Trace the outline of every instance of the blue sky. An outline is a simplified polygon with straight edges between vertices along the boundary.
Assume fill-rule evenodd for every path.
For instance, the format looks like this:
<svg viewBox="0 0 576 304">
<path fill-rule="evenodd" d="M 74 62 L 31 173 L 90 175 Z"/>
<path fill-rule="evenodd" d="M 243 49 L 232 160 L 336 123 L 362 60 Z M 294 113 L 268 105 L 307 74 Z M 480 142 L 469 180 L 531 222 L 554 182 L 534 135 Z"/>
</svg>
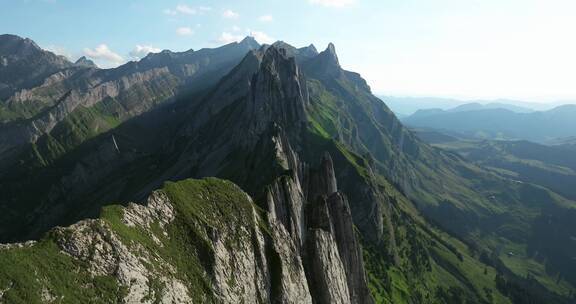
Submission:
<svg viewBox="0 0 576 304">
<path fill-rule="evenodd" d="M 330 42 L 335 43 L 341 63 L 345 68 L 361 73 L 376 93 L 393 95 L 436 96 L 467 98 L 515 98 L 535 101 L 576 100 L 576 87 L 573 80 L 576 65 L 576 1 L 570 0 L 272 0 L 201 1 L 191 0 L 152 1 L 148 0 L 0 0 L 0 32 L 20 35 L 33 39 L 42 47 L 75 59 L 83 55 L 91 56 L 100 66 L 111 67 L 142 56 L 148 51 L 167 49 L 178 51 L 218 46 L 251 34 L 262 43 L 283 40 L 296 46 L 303 46 L 313 43 L 321 50 Z"/>
</svg>

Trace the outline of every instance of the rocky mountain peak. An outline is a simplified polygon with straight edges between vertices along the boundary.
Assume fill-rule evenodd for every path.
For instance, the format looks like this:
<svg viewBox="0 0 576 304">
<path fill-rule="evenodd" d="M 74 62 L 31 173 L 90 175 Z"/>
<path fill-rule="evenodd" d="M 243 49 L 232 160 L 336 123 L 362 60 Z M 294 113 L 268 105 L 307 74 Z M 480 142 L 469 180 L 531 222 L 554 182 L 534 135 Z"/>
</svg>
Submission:
<svg viewBox="0 0 576 304">
<path fill-rule="evenodd" d="M 333 43 L 329 43 L 325 51 L 323 51 L 320 55 L 324 57 L 327 62 L 332 64 L 335 65 L 339 66 L 339 61 L 337 56 L 335 47 Z"/>
<path fill-rule="evenodd" d="M 300 64 L 318 55 L 316 48 L 312 45 L 305 47 L 297 48 L 283 41 L 278 41 L 271 45 L 275 47 L 275 48 L 280 49 L 285 51 L 287 57 L 294 57 L 297 63 Z"/>
<path fill-rule="evenodd" d="M 306 72 L 315 77 L 322 78 L 327 76 L 338 77 L 344 73 L 339 63 L 339 60 L 333 43 L 329 43 L 326 49 L 317 55 L 312 57 L 308 63 L 306 68 Z"/>
<path fill-rule="evenodd" d="M 39 85 L 43 82 L 45 78 L 63 69 L 68 68 L 74 65 L 64 57 L 42 49 L 32 40 L 13 35 L 0 35 L 0 99 L 7 98 L 15 92 L 23 88 L 28 88 Z"/>
<path fill-rule="evenodd" d="M 148 53 L 140 62 L 144 64 L 166 65 L 171 63 L 171 62 L 175 57 L 176 53 L 173 52 L 169 50 L 162 50 L 161 52 L 157 53 Z"/>
<path fill-rule="evenodd" d="M 310 44 L 309 46 L 305 47 L 299 49 L 300 52 L 310 56 L 314 56 L 318 55 L 318 52 L 314 44 Z"/>
<path fill-rule="evenodd" d="M 241 45 L 243 45 L 248 47 L 251 49 L 257 49 L 260 45 L 253 36 L 246 36 L 246 37 L 238 43 Z"/>
<path fill-rule="evenodd" d="M 327 197 L 336 192 L 337 192 L 337 183 L 333 163 L 331 156 L 326 152 L 321 159 L 319 167 L 315 170 L 311 170 L 309 178 L 308 189 L 308 198 L 310 201 L 314 201 L 318 199 L 318 197 Z"/>
<path fill-rule="evenodd" d="M 17 55 L 21 56 L 30 54 L 30 53 L 42 51 L 42 49 L 32 40 L 28 38 L 24 38 L 14 35 L 9 34 L 0 35 L 0 55 Z"/>
<path fill-rule="evenodd" d="M 75 63 L 75 65 L 78 66 L 92 68 L 98 68 L 96 64 L 91 60 L 86 58 L 85 56 L 81 56 Z"/>
<path fill-rule="evenodd" d="M 252 89 L 253 111 L 251 114 L 256 124 L 264 128 L 257 128 L 261 130 L 267 127 L 268 122 L 276 121 L 287 130 L 298 130 L 305 120 L 305 116 L 304 107 L 307 101 L 307 92 L 305 82 L 293 57 L 287 57 L 286 50 L 270 46 L 265 51 L 259 69 L 252 82 Z"/>
<path fill-rule="evenodd" d="M 288 56 L 286 54 L 286 49 L 276 46 L 272 45 L 267 48 L 264 53 L 262 65 L 274 64 L 284 62 L 288 60 Z"/>
</svg>

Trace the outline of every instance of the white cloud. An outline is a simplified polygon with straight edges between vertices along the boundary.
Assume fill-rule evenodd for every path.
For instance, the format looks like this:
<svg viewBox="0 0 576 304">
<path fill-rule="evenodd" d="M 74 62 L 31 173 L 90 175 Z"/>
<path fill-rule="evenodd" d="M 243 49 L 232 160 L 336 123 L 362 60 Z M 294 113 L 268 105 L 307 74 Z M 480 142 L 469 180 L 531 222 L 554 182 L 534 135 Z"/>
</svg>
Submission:
<svg viewBox="0 0 576 304">
<path fill-rule="evenodd" d="M 92 49 L 88 48 L 84 48 L 83 51 L 85 55 L 97 61 L 98 61 L 99 65 L 106 67 L 111 67 L 120 65 L 124 62 L 124 58 L 118 54 L 114 52 L 105 44 L 101 44 Z"/>
<path fill-rule="evenodd" d="M 180 4 L 173 8 L 165 9 L 164 8 L 163 13 L 167 15 L 174 16 L 181 14 L 188 15 L 204 14 L 204 13 L 212 10 L 212 8 L 207 6 L 192 7 L 185 4 Z"/>
<path fill-rule="evenodd" d="M 238 13 L 228 9 L 229 10 L 225 10 L 222 15 L 224 18 L 233 19 L 235 19 L 239 17 L 239 15 Z"/>
<path fill-rule="evenodd" d="M 259 43 L 270 44 L 271 44 L 275 42 L 275 39 L 271 37 L 265 33 L 260 31 L 250 31 L 250 36 L 254 37 Z"/>
<path fill-rule="evenodd" d="M 173 16 L 178 14 L 179 13 L 175 10 L 169 9 L 164 9 L 163 12 L 164 14 Z"/>
<path fill-rule="evenodd" d="M 258 17 L 259 21 L 264 22 L 272 22 L 274 20 L 273 17 L 274 16 L 268 15 L 263 15 L 263 16 Z"/>
<path fill-rule="evenodd" d="M 184 14 L 192 15 L 197 13 L 196 9 L 190 7 L 186 5 L 180 4 L 182 5 L 177 5 L 176 10 L 178 12 Z"/>
<path fill-rule="evenodd" d="M 315 4 L 327 7 L 331 7 L 340 8 L 348 6 L 353 4 L 356 3 L 356 0 L 309 0 L 310 4 Z"/>
<path fill-rule="evenodd" d="M 135 47 L 129 54 L 132 58 L 136 59 L 140 59 L 144 57 L 150 53 L 157 53 L 161 51 L 161 49 L 146 45 L 136 45 Z"/>
<path fill-rule="evenodd" d="M 243 34 L 238 31 L 234 32 L 222 32 L 220 36 L 219 36 L 217 40 L 218 42 L 226 44 L 234 42 L 239 42 L 247 36 L 251 36 L 255 38 L 259 43 L 272 44 L 276 40 L 265 33 L 260 31 L 252 31 L 248 29 Z"/>
<path fill-rule="evenodd" d="M 179 35 L 184 36 L 188 36 L 193 34 L 195 32 L 189 27 L 180 27 L 176 29 L 176 33 Z"/>
<path fill-rule="evenodd" d="M 242 40 L 245 36 L 240 34 L 235 34 L 227 32 L 222 32 L 222 33 L 218 39 L 217 38 L 218 42 L 220 42 L 226 44 L 234 42 L 238 42 Z"/>
<path fill-rule="evenodd" d="M 242 30 L 241 29 L 239 26 L 234 25 L 232 28 L 233 33 L 234 32 L 238 32 Z"/>
</svg>

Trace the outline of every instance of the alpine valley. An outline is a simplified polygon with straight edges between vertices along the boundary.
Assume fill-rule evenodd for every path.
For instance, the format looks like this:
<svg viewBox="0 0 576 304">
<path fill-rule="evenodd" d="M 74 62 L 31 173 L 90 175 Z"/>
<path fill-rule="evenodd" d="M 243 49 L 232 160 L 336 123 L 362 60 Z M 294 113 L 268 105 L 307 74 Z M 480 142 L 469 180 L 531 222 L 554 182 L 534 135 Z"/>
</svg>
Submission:
<svg viewBox="0 0 576 304">
<path fill-rule="evenodd" d="M 0 243 L 0 303 L 487 303 L 574 303 L 576 299 L 576 198 L 570 186 L 538 183 L 538 179 L 521 181 L 493 169 L 488 162 L 473 161 L 458 152 L 429 145 L 404 126 L 357 73 L 342 70 L 333 44 L 319 53 L 313 45 L 299 49 L 281 41 L 265 46 L 250 37 L 221 47 L 182 52 L 162 51 L 112 69 L 101 69 L 84 57 L 74 63 L 40 48 L 31 40 L 12 35 L 0 35 Z"/>
</svg>

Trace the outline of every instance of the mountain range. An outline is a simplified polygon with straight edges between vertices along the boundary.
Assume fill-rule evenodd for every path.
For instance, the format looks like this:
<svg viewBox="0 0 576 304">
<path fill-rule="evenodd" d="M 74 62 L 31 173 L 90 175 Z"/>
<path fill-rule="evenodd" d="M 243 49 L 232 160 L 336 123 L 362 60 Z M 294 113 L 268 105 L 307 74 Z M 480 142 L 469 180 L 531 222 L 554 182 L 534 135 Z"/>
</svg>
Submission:
<svg viewBox="0 0 576 304">
<path fill-rule="evenodd" d="M 402 124 L 359 74 L 342 69 L 333 43 L 320 53 L 313 45 L 298 49 L 284 42 L 261 46 L 252 37 L 217 48 L 182 52 L 163 51 L 113 69 L 100 69 L 85 59 L 74 63 L 39 48 L 31 40 L 4 34 L 0 38 L 0 84 L 0 241 L 8 244 L 0 246 L 0 299 L 9 303 L 77 302 L 178 303 L 569 303 L 574 300 L 576 264 L 572 254 L 575 201 L 536 183 L 520 183 L 454 153 L 429 145 Z M 568 242 L 560 255 L 553 249 Z"/>
<path fill-rule="evenodd" d="M 481 139 L 517 140 L 525 140 L 542 143 L 552 143 L 561 139 L 576 135 L 576 105 L 562 105 L 546 111 L 523 112 L 515 111 L 503 108 L 479 107 L 472 105 L 464 105 L 453 109 L 447 110 L 432 109 L 428 110 L 420 110 L 402 120 L 407 126 L 418 128 L 426 128 L 449 132 L 459 136 Z"/>
<path fill-rule="evenodd" d="M 542 103 L 508 99 L 461 99 L 433 97 L 407 97 L 379 95 L 381 99 L 386 101 L 386 103 L 395 114 L 400 117 L 410 116 L 419 110 L 433 109 L 448 110 L 456 108 L 460 106 L 471 106 L 477 109 L 481 107 L 489 109 L 500 108 L 510 110 L 514 112 L 521 112 L 546 111 L 560 105 L 575 103 L 572 101 L 561 101 L 550 103 Z"/>
</svg>

